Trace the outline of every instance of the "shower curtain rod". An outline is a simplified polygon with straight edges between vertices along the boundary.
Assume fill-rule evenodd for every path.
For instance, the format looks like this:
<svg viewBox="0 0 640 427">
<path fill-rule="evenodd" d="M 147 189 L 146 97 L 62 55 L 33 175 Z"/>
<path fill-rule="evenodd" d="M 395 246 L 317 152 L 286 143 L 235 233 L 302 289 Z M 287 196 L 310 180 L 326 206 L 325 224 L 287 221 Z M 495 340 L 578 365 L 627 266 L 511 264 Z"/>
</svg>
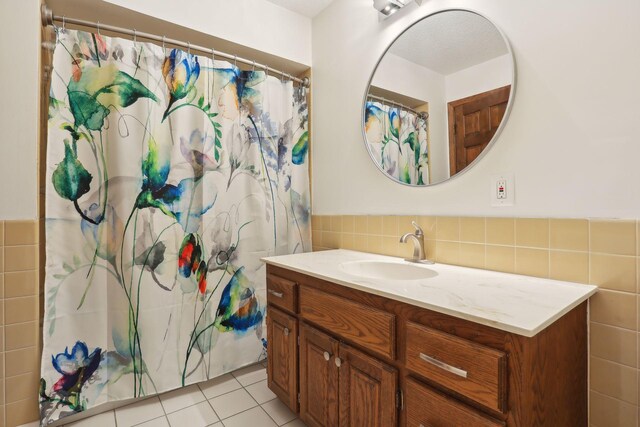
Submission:
<svg viewBox="0 0 640 427">
<path fill-rule="evenodd" d="M 53 26 L 55 21 L 64 24 L 69 24 L 98 29 L 98 33 L 102 30 L 104 30 L 131 36 L 135 38 L 139 37 L 145 39 L 163 43 L 167 43 L 191 50 L 195 50 L 207 53 L 211 55 L 243 63 L 263 70 L 268 73 L 281 75 L 283 79 L 287 78 L 300 84 L 307 89 L 310 85 L 310 81 L 308 77 L 298 78 L 284 72 L 254 61 L 233 55 L 217 51 L 213 49 L 157 35 L 110 25 L 62 16 L 53 14 L 52 10 L 44 4 L 41 10 L 42 26 Z"/>
<path fill-rule="evenodd" d="M 430 115 L 426 112 L 420 112 L 415 110 L 400 103 L 387 99 L 383 97 L 377 96 L 370 94 L 368 94 L 367 98 L 370 98 L 379 101 L 384 104 L 388 104 L 400 107 L 402 109 L 412 112 L 417 115 L 420 116 L 424 117 L 426 120 L 429 116 Z"/>
</svg>

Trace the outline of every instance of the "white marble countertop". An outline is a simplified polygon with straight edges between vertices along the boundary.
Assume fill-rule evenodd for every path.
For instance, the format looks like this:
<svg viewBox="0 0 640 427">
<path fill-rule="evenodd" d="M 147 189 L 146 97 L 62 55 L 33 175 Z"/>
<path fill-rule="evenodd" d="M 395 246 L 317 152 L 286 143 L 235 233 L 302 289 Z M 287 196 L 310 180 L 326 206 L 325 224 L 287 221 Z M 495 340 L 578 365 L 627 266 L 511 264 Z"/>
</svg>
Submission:
<svg viewBox="0 0 640 427">
<path fill-rule="evenodd" d="M 343 263 L 362 261 L 379 261 L 412 264 L 398 258 L 346 250 L 332 250 L 262 258 L 264 262 L 359 290 L 471 321 L 527 337 L 533 337 L 598 291 L 595 286 L 442 264 L 420 265 L 438 274 L 426 279 L 408 280 L 382 280 L 353 275 L 344 271 Z"/>
</svg>

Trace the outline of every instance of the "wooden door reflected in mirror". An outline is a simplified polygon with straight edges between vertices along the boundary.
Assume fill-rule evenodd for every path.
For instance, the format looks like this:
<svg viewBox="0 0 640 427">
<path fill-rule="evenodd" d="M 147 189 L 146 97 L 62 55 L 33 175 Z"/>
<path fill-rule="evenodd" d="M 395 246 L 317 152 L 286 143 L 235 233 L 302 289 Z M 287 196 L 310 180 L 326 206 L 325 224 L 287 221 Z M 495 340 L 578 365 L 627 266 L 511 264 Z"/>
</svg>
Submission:
<svg viewBox="0 0 640 427">
<path fill-rule="evenodd" d="M 504 118 L 511 90 L 511 85 L 503 87 L 454 101 L 448 103 L 449 160 L 451 176 L 461 171 L 474 161 L 482 153 L 494 136 Z"/>
</svg>

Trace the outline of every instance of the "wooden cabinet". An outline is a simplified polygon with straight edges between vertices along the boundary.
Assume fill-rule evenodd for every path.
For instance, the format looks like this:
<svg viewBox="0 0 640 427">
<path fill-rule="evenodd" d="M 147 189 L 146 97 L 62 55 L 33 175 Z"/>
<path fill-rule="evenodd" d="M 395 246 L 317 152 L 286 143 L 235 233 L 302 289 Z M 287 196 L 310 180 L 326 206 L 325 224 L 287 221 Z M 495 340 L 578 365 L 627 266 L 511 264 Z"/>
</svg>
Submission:
<svg viewBox="0 0 640 427">
<path fill-rule="evenodd" d="M 461 426 L 472 427 L 503 427 L 504 423 L 486 416 L 449 397 L 413 380 L 409 379 L 406 386 L 406 400 L 407 422 L 407 427 L 457 427 Z"/>
<path fill-rule="evenodd" d="M 396 369 L 341 342 L 339 354 L 340 361 L 339 376 L 339 401 L 340 427 L 384 427 L 397 425 L 397 407 L 398 377 Z"/>
<path fill-rule="evenodd" d="M 292 313 L 296 313 L 297 301 L 297 285 L 295 282 L 273 275 L 267 275 L 267 301 L 269 305 L 275 306 L 285 311 Z"/>
<path fill-rule="evenodd" d="M 393 358 L 395 354 L 395 316 L 382 310 L 378 310 L 346 299 L 313 289 L 304 287 L 300 291 L 300 317 L 330 331 L 337 335 L 389 358 Z"/>
<path fill-rule="evenodd" d="M 300 329 L 300 417 L 309 427 L 338 426 L 338 368 L 335 363 L 339 348 L 339 341 L 303 323 Z"/>
<path fill-rule="evenodd" d="M 353 348 L 306 324 L 301 322 L 300 333 L 300 417 L 308 426 L 373 427 L 385 427 L 397 425 L 397 410 L 396 404 L 397 382 L 397 370 L 390 366 Z"/>
<path fill-rule="evenodd" d="M 267 334 L 268 338 L 267 347 L 267 363 L 268 386 L 292 411 L 297 412 L 298 398 L 298 382 L 297 373 L 298 369 L 297 344 L 298 330 L 297 319 L 275 308 L 270 307 L 267 314 Z"/>
<path fill-rule="evenodd" d="M 268 386 L 310 427 L 476 427 L 587 426 L 587 322 L 586 303 L 582 303 L 534 337 L 525 337 L 357 290 L 275 266 L 269 265 L 267 269 L 268 311 Z"/>
<path fill-rule="evenodd" d="M 506 410 L 507 389 L 506 382 L 507 372 L 506 353 L 433 329 L 422 326 L 409 321 L 406 326 L 406 364 L 408 369 L 449 389 L 457 392 L 491 409 L 502 412 Z"/>
</svg>

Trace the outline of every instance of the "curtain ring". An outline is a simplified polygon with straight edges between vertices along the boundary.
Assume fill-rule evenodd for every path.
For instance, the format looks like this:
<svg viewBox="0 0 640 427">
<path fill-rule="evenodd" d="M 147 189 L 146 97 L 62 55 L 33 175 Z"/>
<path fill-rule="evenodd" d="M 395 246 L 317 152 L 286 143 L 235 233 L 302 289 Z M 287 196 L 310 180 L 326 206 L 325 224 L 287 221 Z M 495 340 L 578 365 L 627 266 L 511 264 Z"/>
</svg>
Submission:
<svg viewBox="0 0 640 427">
<path fill-rule="evenodd" d="M 66 16 L 63 15 L 62 20 L 62 30 L 65 31 L 66 29 Z"/>
<path fill-rule="evenodd" d="M 252 68 L 252 72 L 255 72 L 255 68 L 256 62 L 257 61 L 253 60 Z"/>
<path fill-rule="evenodd" d="M 134 44 L 137 43 L 137 31 L 134 27 L 133 31 L 134 35 L 133 33 L 133 40 Z"/>
<path fill-rule="evenodd" d="M 237 67 L 237 54 L 235 54 L 234 57 L 234 67 L 238 68 Z"/>
<path fill-rule="evenodd" d="M 211 51 L 212 67 L 212 71 L 215 67 L 215 51 L 212 47 Z"/>
<path fill-rule="evenodd" d="M 100 21 L 97 21 L 96 28 L 97 26 L 97 35 L 101 37 L 100 28 Z"/>
<path fill-rule="evenodd" d="M 187 42 L 188 46 L 188 50 L 187 52 L 190 56 L 191 52 L 191 45 L 189 41 Z"/>
<path fill-rule="evenodd" d="M 284 84 L 284 79 L 285 75 L 284 71 L 281 71 L 281 83 Z"/>
<path fill-rule="evenodd" d="M 162 37 L 162 44 L 163 54 L 167 55 L 166 54 L 165 38 L 166 38 L 164 34 Z"/>
</svg>

